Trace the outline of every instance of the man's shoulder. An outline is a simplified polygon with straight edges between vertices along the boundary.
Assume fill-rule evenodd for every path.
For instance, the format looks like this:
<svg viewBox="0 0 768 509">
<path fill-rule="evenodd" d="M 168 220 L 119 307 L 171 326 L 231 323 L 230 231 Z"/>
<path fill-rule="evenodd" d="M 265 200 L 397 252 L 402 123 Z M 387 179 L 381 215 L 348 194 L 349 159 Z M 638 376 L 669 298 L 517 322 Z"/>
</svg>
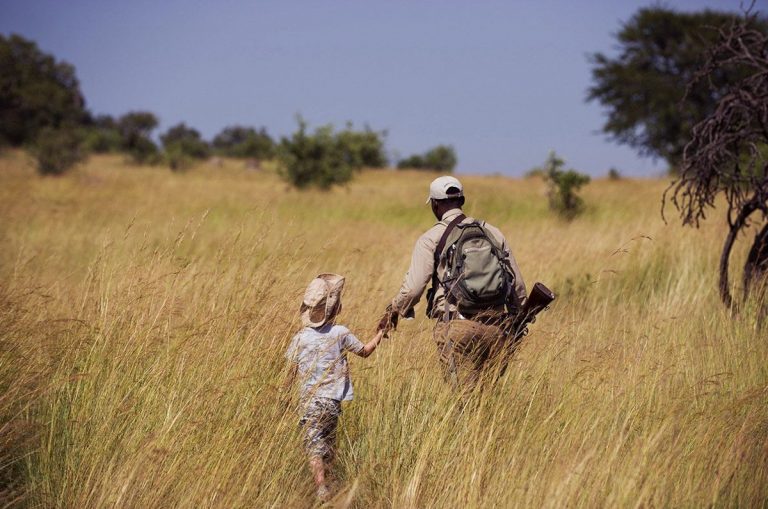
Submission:
<svg viewBox="0 0 768 509">
<path fill-rule="evenodd" d="M 499 243 L 503 243 L 507 240 L 501 230 L 492 224 L 482 220 L 476 219 L 489 233 L 494 236 Z"/>
<path fill-rule="evenodd" d="M 484 227 L 490 231 L 495 234 L 503 235 L 500 229 L 494 225 L 485 221 L 481 221 L 481 223 Z"/>
<path fill-rule="evenodd" d="M 421 245 L 429 248 L 434 249 L 439 241 L 439 240 L 446 228 L 445 224 L 441 222 L 437 222 L 431 227 L 422 234 L 418 239 L 417 243 Z"/>
<path fill-rule="evenodd" d="M 500 240 L 504 240 L 504 236 L 500 229 L 492 224 L 480 218 L 466 216 L 464 220 L 461 221 L 462 224 L 478 223 Z M 435 223 L 423 236 L 436 237 L 439 239 L 442 234 L 447 228 L 447 224 L 445 220 Z"/>
</svg>

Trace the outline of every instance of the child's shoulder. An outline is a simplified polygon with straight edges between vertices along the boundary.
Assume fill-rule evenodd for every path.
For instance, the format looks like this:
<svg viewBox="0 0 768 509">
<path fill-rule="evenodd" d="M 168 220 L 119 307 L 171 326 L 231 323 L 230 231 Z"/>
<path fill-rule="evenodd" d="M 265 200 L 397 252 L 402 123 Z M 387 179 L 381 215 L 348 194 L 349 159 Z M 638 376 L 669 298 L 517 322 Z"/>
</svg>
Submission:
<svg viewBox="0 0 768 509">
<path fill-rule="evenodd" d="M 327 324 L 317 329 L 309 328 L 310 334 L 315 338 L 325 340 L 341 340 L 351 333 L 349 329 L 345 326 L 340 324 Z"/>
<path fill-rule="evenodd" d="M 334 324 L 331 328 L 329 332 L 334 335 L 339 334 L 346 334 L 350 333 L 350 332 L 349 328 L 343 325 L 339 324 Z"/>
<path fill-rule="evenodd" d="M 316 328 L 312 328 L 308 327 L 302 330 L 308 331 L 312 331 L 316 333 L 325 335 L 330 334 L 335 334 L 339 332 L 349 332 L 349 330 L 346 326 L 336 323 L 327 323 L 320 327 Z"/>
<path fill-rule="evenodd" d="M 299 330 L 293 337 L 297 339 L 306 338 L 312 338 L 334 336 L 332 337 L 342 336 L 350 333 L 350 330 L 346 326 L 338 324 L 327 324 L 317 328 L 309 327 L 305 327 Z"/>
</svg>

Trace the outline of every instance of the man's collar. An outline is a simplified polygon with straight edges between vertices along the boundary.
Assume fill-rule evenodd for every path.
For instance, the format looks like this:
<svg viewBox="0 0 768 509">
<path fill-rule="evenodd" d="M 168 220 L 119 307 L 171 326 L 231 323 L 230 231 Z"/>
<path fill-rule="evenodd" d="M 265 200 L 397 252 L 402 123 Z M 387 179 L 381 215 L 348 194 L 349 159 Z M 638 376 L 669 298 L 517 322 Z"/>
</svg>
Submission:
<svg viewBox="0 0 768 509">
<path fill-rule="evenodd" d="M 445 221 L 446 219 L 450 219 L 464 212 L 459 208 L 453 208 L 444 213 L 444 214 L 441 219 L 441 221 Z"/>
</svg>

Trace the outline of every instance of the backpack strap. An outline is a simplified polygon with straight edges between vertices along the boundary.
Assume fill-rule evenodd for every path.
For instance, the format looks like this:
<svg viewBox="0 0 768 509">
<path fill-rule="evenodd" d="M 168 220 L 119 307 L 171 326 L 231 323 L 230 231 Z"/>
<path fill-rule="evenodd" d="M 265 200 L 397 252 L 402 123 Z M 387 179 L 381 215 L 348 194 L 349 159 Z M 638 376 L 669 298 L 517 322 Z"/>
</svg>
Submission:
<svg viewBox="0 0 768 509">
<path fill-rule="evenodd" d="M 439 261 L 445 246 L 448 237 L 454 228 L 467 217 L 462 213 L 461 213 L 452 220 L 447 226 L 437 245 L 434 254 L 434 263 L 432 275 L 432 287 L 428 292 L 427 315 L 431 317 L 431 314 L 434 302 L 434 296 L 439 283 L 438 279 L 437 270 L 439 265 Z"/>
</svg>

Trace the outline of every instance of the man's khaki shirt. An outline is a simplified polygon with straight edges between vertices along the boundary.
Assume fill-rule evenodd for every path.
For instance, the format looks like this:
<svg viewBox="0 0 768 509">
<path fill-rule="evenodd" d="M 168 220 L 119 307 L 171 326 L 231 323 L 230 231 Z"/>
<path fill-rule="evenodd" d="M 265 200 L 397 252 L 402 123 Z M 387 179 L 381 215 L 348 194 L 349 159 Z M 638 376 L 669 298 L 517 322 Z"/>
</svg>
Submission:
<svg viewBox="0 0 768 509">
<path fill-rule="evenodd" d="M 449 223 L 458 215 L 462 213 L 461 209 L 456 208 L 448 211 L 444 214 L 441 221 L 437 223 L 421 236 L 417 241 L 413 251 L 411 263 L 398 294 L 392 301 L 392 308 L 404 317 L 413 317 L 413 308 L 419 301 L 427 285 L 431 282 L 434 265 L 434 254 L 438 244 Z M 517 305 L 522 306 L 527 296 L 524 281 L 517 264 L 501 231 L 487 223 L 483 224 L 502 247 L 503 252 L 515 277 L 515 284 L 514 293 L 517 298 Z M 443 289 L 439 284 L 434 297 L 433 316 L 437 316 L 444 311 L 445 301 Z M 441 260 L 438 270 L 438 278 L 442 280 L 445 269 L 445 260 Z M 468 216 L 461 224 L 474 221 Z M 455 306 L 450 305 L 449 311 L 455 311 Z"/>
</svg>

